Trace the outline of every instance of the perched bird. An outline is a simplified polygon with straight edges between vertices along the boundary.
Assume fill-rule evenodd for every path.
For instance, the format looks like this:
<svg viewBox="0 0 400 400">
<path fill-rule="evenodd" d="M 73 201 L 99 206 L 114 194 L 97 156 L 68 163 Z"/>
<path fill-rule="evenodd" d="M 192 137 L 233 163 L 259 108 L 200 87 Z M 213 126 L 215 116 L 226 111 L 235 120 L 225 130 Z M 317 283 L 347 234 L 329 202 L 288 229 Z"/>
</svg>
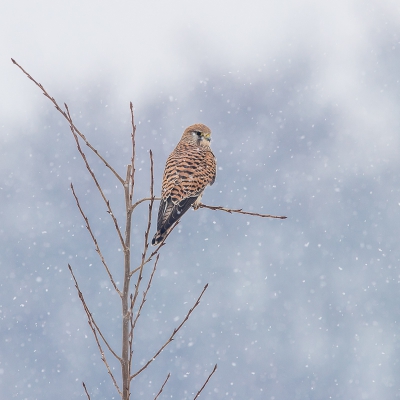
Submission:
<svg viewBox="0 0 400 400">
<path fill-rule="evenodd" d="M 186 128 L 179 142 L 167 160 L 164 172 L 161 193 L 161 200 L 159 208 L 157 224 L 157 231 L 152 240 L 152 245 L 156 245 L 164 239 L 175 222 L 179 220 L 182 216 L 192 205 L 194 209 L 198 209 L 205 187 L 214 183 L 216 175 L 216 159 L 210 148 L 211 134 L 211 130 L 206 126 L 202 124 L 195 124 Z"/>
</svg>

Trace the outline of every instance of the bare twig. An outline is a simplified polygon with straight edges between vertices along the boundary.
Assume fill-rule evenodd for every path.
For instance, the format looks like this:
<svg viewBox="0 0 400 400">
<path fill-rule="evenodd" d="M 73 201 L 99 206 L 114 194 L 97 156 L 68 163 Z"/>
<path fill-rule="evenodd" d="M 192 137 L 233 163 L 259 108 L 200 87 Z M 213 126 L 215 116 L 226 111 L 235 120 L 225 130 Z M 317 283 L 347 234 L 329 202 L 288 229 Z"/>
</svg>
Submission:
<svg viewBox="0 0 400 400">
<path fill-rule="evenodd" d="M 148 217 L 148 223 L 147 228 L 145 232 L 144 239 L 144 248 L 142 254 L 141 264 L 139 268 L 140 270 L 135 287 L 135 291 L 133 296 L 131 299 L 130 315 L 131 327 L 129 335 L 129 371 L 128 380 L 131 374 L 131 362 L 133 354 L 132 345 L 133 347 L 133 333 L 136 322 L 144 303 L 146 294 L 149 289 L 158 260 L 158 256 L 157 258 L 154 269 L 149 281 L 148 287 L 145 292 L 143 299 L 138 311 L 138 315 L 133 323 L 133 309 L 139 292 L 139 288 L 142 280 L 142 276 L 143 270 L 145 264 L 145 260 L 149 245 L 149 240 L 148 240 L 151 227 L 152 216 L 152 212 L 154 201 L 154 167 L 152 151 L 150 150 L 149 154 L 150 160 L 150 194 L 151 198 L 149 206 Z M 132 213 L 133 209 L 128 207 L 127 212 Z M 132 119 L 133 130 L 135 133 L 135 127 Z M 128 278 L 124 278 L 126 279 L 131 278 L 132 274 L 130 273 Z M 134 147 L 134 139 L 133 140 L 133 149 Z M 134 138 L 134 132 L 132 137 Z M 134 148 L 133 150 L 133 156 L 134 154 Z"/>
<path fill-rule="evenodd" d="M 164 382 L 160 390 L 154 399 L 154 400 L 158 400 L 157 399 L 162 392 L 164 388 L 164 387 L 166 384 L 170 377 L 170 373 L 168 373 L 167 377 Z"/>
<path fill-rule="evenodd" d="M 73 125 L 70 125 L 71 131 L 75 139 L 77 146 L 79 152 L 84 162 L 86 167 L 90 174 L 97 188 L 107 207 L 108 211 L 114 223 L 114 225 L 121 243 L 122 247 L 124 247 L 124 242 L 121 231 L 119 227 L 118 222 L 111 208 L 109 201 L 105 196 L 103 191 L 98 181 L 87 160 L 86 156 L 80 146 L 78 137 L 73 128 Z M 69 110 L 66 104 L 65 105 L 68 117 L 71 118 L 70 115 Z"/>
<path fill-rule="evenodd" d="M 88 400 L 90 400 L 90 396 L 87 390 L 86 386 L 84 382 L 82 382 L 83 387 L 87 396 Z"/>
<path fill-rule="evenodd" d="M 134 181 L 135 171 L 135 142 L 136 126 L 134 122 L 134 116 L 133 105 L 131 101 L 130 103 L 131 120 L 132 130 L 131 134 L 132 146 L 131 166 L 130 183 L 130 193 L 129 191 L 130 202 L 132 203 L 134 191 L 134 185 L 135 179 Z"/>
<path fill-rule="evenodd" d="M 214 368 L 210 375 L 209 375 L 207 379 L 201 388 L 197 393 L 195 397 L 194 396 L 194 400 L 196 400 L 199 396 L 202 391 L 205 387 L 209 381 L 212 375 L 216 372 L 217 368 L 217 364 L 215 364 Z"/>
<path fill-rule="evenodd" d="M 134 315 L 134 307 L 139 291 L 139 287 L 142 280 L 143 264 L 141 264 L 140 272 L 139 273 L 135 287 L 135 291 L 134 295 L 131 294 L 130 298 L 131 300 L 129 312 L 130 329 L 128 333 L 129 335 L 129 367 L 127 377 L 126 375 L 127 382 L 130 382 L 131 368 L 132 364 L 133 350 L 133 343 L 134 325 L 133 321 Z"/>
<path fill-rule="evenodd" d="M 160 197 L 156 197 L 152 198 L 150 197 L 146 197 L 148 198 L 143 198 L 139 200 L 132 205 L 132 210 L 136 208 L 137 206 L 143 202 L 147 201 L 151 201 L 153 199 L 155 201 L 160 201 L 161 199 Z"/>
<path fill-rule="evenodd" d="M 122 396 L 121 392 L 114 376 L 111 371 L 111 369 L 107 361 L 103 350 L 99 340 L 97 334 L 98 333 L 104 342 L 111 353 L 119 360 L 121 359 L 113 350 L 103 335 L 95 321 L 85 301 L 82 293 L 80 290 L 78 283 L 69 263 L 68 267 L 71 274 L 75 283 L 75 286 L 78 292 L 78 295 L 80 299 L 88 318 L 88 323 L 91 328 L 100 352 L 102 361 L 103 361 L 112 380 L 119 394 Z"/>
<path fill-rule="evenodd" d="M 130 370 L 132 363 L 133 349 L 133 334 L 137 319 L 144 304 L 146 295 L 150 287 L 158 259 L 157 259 L 150 278 L 148 286 L 143 296 L 142 302 L 139 308 L 137 316 L 133 322 L 133 311 L 139 291 L 140 286 L 142 279 L 143 267 L 149 244 L 148 239 L 151 227 L 152 211 L 154 200 L 154 168 L 152 152 L 150 149 L 150 195 L 151 195 L 149 207 L 148 220 L 148 225 L 145 232 L 144 243 L 144 248 L 142 254 L 142 259 L 136 284 L 134 293 L 131 297 L 130 310 L 130 326 L 131 324 L 129 335 L 129 372 L 128 379 L 132 370 Z M 133 139 L 133 149 L 134 147 L 134 133 L 136 128 L 133 122 L 133 115 L 132 113 Z M 129 206 L 126 213 L 132 213 L 133 209 Z M 124 279 L 130 279 L 133 273 L 131 273 Z M 131 105 L 131 113 L 132 111 L 132 103 Z M 134 149 L 133 151 L 133 158 L 134 156 Z"/>
<path fill-rule="evenodd" d="M 220 206 L 212 206 L 201 203 L 198 208 L 205 208 L 217 211 L 223 211 L 229 213 L 237 213 L 265 218 L 284 219 L 288 218 L 285 216 L 278 216 L 267 214 L 263 214 L 244 211 L 241 209 L 232 209 Z M 143 198 L 134 203 L 132 206 L 133 209 L 143 202 L 147 201 L 151 201 L 153 199 L 150 197 L 146 197 L 148 198 Z M 154 197 L 155 202 L 162 199 L 158 197 Z"/>
<path fill-rule="evenodd" d="M 102 161 L 112 172 L 120 182 L 121 184 L 125 183 L 121 177 L 111 166 L 87 140 L 85 136 L 79 131 L 73 123 L 72 119 L 68 115 L 66 112 L 61 109 L 55 99 L 51 97 L 41 84 L 39 83 L 27 72 L 13 59 L 11 57 L 11 60 L 27 77 L 29 79 L 33 82 L 41 89 L 45 97 L 46 97 L 52 102 L 55 107 L 64 117 L 68 122 L 73 130 L 80 136 L 85 143 Z"/>
<path fill-rule="evenodd" d="M 130 193 L 131 193 L 130 184 L 132 177 L 132 165 L 128 165 L 127 170 L 126 179 L 124 183 L 124 190 L 126 214 L 125 229 L 124 256 L 124 275 L 122 295 L 121 299 L 122 305 L 122 350 L 121 359 L 122 381 L 123 391 L 122 400 L 128 400 L 130 396 L 130 382 L 132 349 L 133 340 L 131 341 L 130 329 L 132 317 L 132 312 L 129 301 L 129 296 L 131 273 L 131 255 L 130 257 L 131 239 L 132 213 Z"/>
<path fill-rule="evenodd" d="M 151 227 L 152 217 L 152 212 L 154 201 L 154 166 L 152 153 L 151 149 L 149 153 L 150 159 L 150 197 L 150 201 L 148 215 L 148 223 L 147 228 L 145 232 L 144 243 L 144 248 L 142 254 L 141 267 L 143 268 L 147 253 L 149 245 L 149 240 L 148 240 Z"/>
<path fill-rule="evenodd" d="M 131 325 L 130 332 L 130 337 L 129 342 L 130 354 L 129 365 L 131 368 L 132 362 L 133 352 L 132 348 L 133 344 L 133 336 L 134 330 L 136 326 L 137 321 L 141 313 L 141 311 L 146 301 L 147 294 L 151 286 L 152 281 L 156 270 L 159 257 L 158 253 L 155 263 L 150 277 L 148 283 L 146 290 L 144 291 L 141 303 L 136 314 L 135 319 L 133 310 L 137 297 L 137 291 L 135 291 L 136 298 L 131 294 L 130 318 Z M 143 267 L 140 271 L 142 272 Z"/>
<path fill-rule="evenodd" d="M 102 263 L 105 268 L 110 280 L 116 291 L 120 296 L 122 295 L 121 291 L 118 288 L 115 282 L 106 262 L 103 256 L 99 246 L 97 240 L 92 231 L 91 228 L 89 221 L 81 207 L 79 200 L 76 194 L 72 182 L 70 186 L 72 191 L 72 192 L 77 204 L 77 206 L 86 224 L 86 227 L 89 232 L 93 242 L 94 242 L 95 248 L 100 258 Z"/>
<path fill-rule="evenodd" d="M 149 290 L 150 289 L 154 274 L 156 270 L 158 261 L 159 259 L 159 255 L 158 253 L 156 259 L 150 278 L 148 282 L 148 285 L 146 289 L 143 293 L 143 295 L 142 300 L 135 318 L 132 325 L 132 331 L 135 327 L 140 314 L 146 300 L 146 297 Z"/>
<path fill-rule="evenodd" d="M 130 314 L 129 319 L 130 323 L 129 340 L 129 367 L 128 371 L 129 375 L 128 379 L 129 379 L 131 372 L 132 363 L 133 355 L 133 344 L 134 334 L 133 323 L 134 313 L 133 311 L 134 307 L 133 298 L 133 294 L 131 294 L 130 297 L 131 302 L 130 305 Z"/>
<path fill-rule="evenodd" d="M 177 328 L 175 328 L 173 332 L 166 342 L 163 344 L 150 360 L 147 361 L 145 365 L 132 375 L 131 375 L 130 379 L 132 380 L 134 378 L 144 370 L 158 357 L 168 344 L 172 342 L 175 336 L 189 318 L 192 313 L 196 307 L 200 304 L 200 301 L 204 293 L 208 287 L 208 284 L 206 284 L 197 300 L 196 301 L 193 307 L 189 310 L 187 314 L 181 323 Z"/>
<path fill-rule="evenodd" d="M 278 216 L 267 214 L 263 214 L 250 212 L 242 211 L 242 209 L 233 209 L 227 208 L 220 206 L 211 206 L 200 203 L 199 208 L 207 208 L 213 210 L 219 210 L 224 211 L 230 213 L 237 213 L 265 218 L 285 219 L 288 217 L 284 216 Z"/>
</svg>

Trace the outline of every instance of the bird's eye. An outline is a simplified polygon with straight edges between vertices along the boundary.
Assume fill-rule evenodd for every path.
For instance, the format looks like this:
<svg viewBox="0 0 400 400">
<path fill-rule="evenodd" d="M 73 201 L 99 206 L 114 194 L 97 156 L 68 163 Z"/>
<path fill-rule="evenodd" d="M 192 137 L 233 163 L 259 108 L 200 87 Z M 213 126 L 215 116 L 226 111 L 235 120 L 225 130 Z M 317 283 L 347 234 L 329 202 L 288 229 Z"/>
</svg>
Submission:
<svg viewBox="0 0 400 400">
<path fill-rule="evenodd" d="M 201 136 L 201 132 L 199 131 L 194 131 L 195 135 L 196 133 L 198 137 L 199 136 L 200 137 Z"/>
</svg>

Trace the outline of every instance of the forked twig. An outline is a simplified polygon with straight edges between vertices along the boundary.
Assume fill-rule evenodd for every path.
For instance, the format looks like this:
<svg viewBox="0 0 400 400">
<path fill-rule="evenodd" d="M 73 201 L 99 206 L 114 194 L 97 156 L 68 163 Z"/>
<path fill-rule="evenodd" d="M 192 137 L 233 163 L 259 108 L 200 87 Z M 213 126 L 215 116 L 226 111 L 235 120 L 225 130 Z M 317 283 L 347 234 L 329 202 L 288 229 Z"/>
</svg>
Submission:
<svg viewBox="0 0 400 400">
<path fill-rule="evenodd" d="M 199 396 L 202 391 L 205 387 L 209 381 L 212 375 L 216 372 L 217 368 L 217 364 L 215 364 L 214 368 L 210 375 L 208 377 L 203 385 L 200 390 L 199 390 L 194 398 L 194 400 L 196 400 Z"/>
<path fill-rule="evenodd" d="M 114 385 L 121 396 L 122 396 L 122 392 L 121 392 L 114 376 L 111 371 L 111 369 L 107 361 L 103 350 L 99 340 L 97 334 L 98 333 L 104 342 L 111 353 L 121 362 L 121 359 L 113 350 L 103 335 L 95 321 L 85 301 L 82 293 L 80 290 L 78 283 L 69 263 L 68 267 L 71 274 L 75 283 L 75 286 L 78 292 L 78 294 L 87 316 L 89 325 L 92 330 L 94 336 L 100 352 L 102 361 L 103 361 L 112 380 Z"/>
<path fill-rule="evenodd" d="M 121 291 L 118 288 L 115 282 L 106 262 L 103 256 L 99 246 L 97 240 L 92 231 L 91 228 L 89 221 L 82 208 L 81 207 L 79 200 L 76 194 L 72 182 L 70 186 L 78 208 L 85 222 L 87 230 L 88 230 L 93 242 L 95 246 L 95 249 L 99 256 L 103 265 L 105 268 L 110 280 L 116 291 L 120 296 L 122 295 Z"/>
<path fill-rule="evenodd" d="M 167 340 L 159 349 L 150 360 L 147 361 L 145 365 L 132 375 L 131 375 L 130 379 L 132 380 L 134 378 L 144 370 L 158 357 L 168 344 L 172 342 L 175 336 L 185 323 L 188 319 L 194 310 L 199 304 L 202 297 L 204 293 L 208 287 L 208 284 L 206 284 L 197 300 L 196 301 L 193 307 L 189 310 L 187 314 L 179 326 L 176 328 L 174 330 L 170 337 Z"/>
<path fill-rule="evenodd" d="M 199 208 L 207 208 L 213 210 L 219 210 L 224 211 L 230 213 L 237 213 L 265 218 L 285 219 L 288 217 L 284 216 L 278 216 L 267 214 L 263 214 L 250 212 L 242 211 L 242 209 L 233 209 L 227 208 L 220 206 L 211 206 L 200 203 Z"/>
<path fill-rule="evenodd" d="M 164 382 L 163 385 L 162 385 L 160 390 L 154 399 L 154 400 L 158 400 L 157 399 L 162 392 L 164 388 L 164 387 L 169 379 L 171 374 L 169 372 L 167 376 L 167 377 Z"/>
</svg>

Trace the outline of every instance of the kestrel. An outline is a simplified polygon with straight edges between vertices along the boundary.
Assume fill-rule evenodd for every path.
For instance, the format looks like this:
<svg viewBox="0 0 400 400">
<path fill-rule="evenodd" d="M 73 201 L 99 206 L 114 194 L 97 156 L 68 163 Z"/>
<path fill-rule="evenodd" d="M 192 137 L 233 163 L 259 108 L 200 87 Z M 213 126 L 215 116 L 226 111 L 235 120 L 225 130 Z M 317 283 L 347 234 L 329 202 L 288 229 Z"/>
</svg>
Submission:
<svg viewBox="0 0 400 400">
<path fill-rule="evenodd" d="M 194 209 L 198 209 L 205 187 L 214 183 L 216 175 L 216 159 L 210 148 L 211 134 L 211 130 L 206 126 L 202 124 L 195 124 L 186 128 L 179 142 L 167 160 L 164 172 L 161 193 L 161 200 L 159 208 L 157 224 L 157 231 L 152 240 L 152 245 L 156 245 L 162 241 L 169 232 L 175 222 L 179 220 L 182 216 L 192 205 Z"/>
</svg>

